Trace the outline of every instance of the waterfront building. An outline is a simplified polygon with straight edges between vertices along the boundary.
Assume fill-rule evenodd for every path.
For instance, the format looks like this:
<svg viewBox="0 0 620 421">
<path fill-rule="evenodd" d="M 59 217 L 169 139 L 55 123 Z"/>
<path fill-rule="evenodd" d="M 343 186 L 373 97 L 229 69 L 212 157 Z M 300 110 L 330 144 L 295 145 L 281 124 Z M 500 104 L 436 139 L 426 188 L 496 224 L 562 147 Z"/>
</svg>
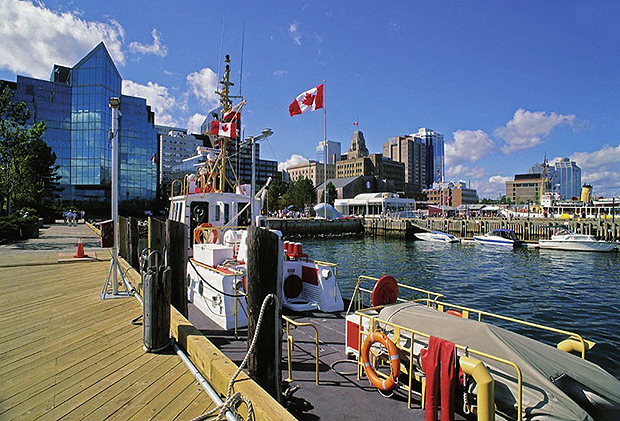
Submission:
<svg viewBox="0 0 620 421">
<path fill-rule="evenodd" d="M 443 134 L 427 128 L 421 127 L 418 132 L 410 135 L 426 144 L 426 188 L 431 188 L 434 183 L 441 183 L 445 177 L 444 170 L 444 138 Z"/>
<path fill-rule="evenodd" d="M 341 143 L 339 142 L 327 140 L 328 141 L 321 141 L 316 149 L 316 161 L 321 163 L 325 161 L 325 153 L 327 153 L 327 164 L 335 164 L 336 160 L 340 160 L 341 154 Z"/>
<path fill-rule="evenodd" d="M 383 155 L 397 162 L 402 162 L 405 166 L 405 191 L 408 193 L 419 193 L 428 186 L 426 181 L 427 171 L 427 157 L 426 152 L 427 148 L 426 144 L 423 140 L 412 135 L 402 136 L 393 137 L 383 144 Z"/>
<path fill-rule="evenodd" d="M 387 182 L 379 177 L 375 176 L 352 176 L 354 177 L 338 178 L 331 178 L 326 182 L 333 184 L 336 190 L 338 199 L 342 199 L 353 198 L 358 195 L 364 193 L 389 192 L 389 187 Z M 318 202 L 322 201 L 325 183 L 316 186 L 317 198 L 321 198 Z"/>
<path fill-rule="evenodd" d="M 336 177 L 336 166 L 333 164 L 327 164 L 326 166 L 323 163 L 311 160 L 306 163 L 299 164 L 288 167 L 287 170 L 291 182 L 296 181 L 303 177 L 310 180 L 315 187 L 324 182 L 325 178 L 325 166 L 327 168 L 327 178 L 332 179 Z"/>
<path fill-rule="evenodd" d="M 412 213 L 415 209 L 415 199 L 401 198 L 397 193 L 382 192 L 384 193 L 366 193 L 360 194 L 351 199 L 335 199 L 334 207 L 344 216 L 352 216 L 356 215 L 371 216 L 379 216 L 402 213 Z"/>
<path fill-rule="evenodd" d="M 442 188 L 436 189 L 428 189 L 424 190 L 429 204 L 443 206 L 458 207 L 462 205 L 469 205 L 478 203 L 477 190 L 467 188 L 465 182 L 459 182 L 457 183 L 449 183 Z"/>
<path fill-rule="evenodd" d="M 506 198 L 510 200 L 513 203 L 526 203 L 530 202 L 535 203 L 539 203 L 543 186 L 543 180 L 541 174 L 537 173 L 535 174 L 517 174 L 514 176 L 514 180 L 506 182 Z"/>
<path fill-rule="evenodd" d="M 569 158 L 562 158 L 554 163 L 556 176 L 558 181 L 560 190 L 559 192 L 561 197 L 565 199 L 570 199 L 573 197 L 579 197 L 582 185 L 581 180 L 581 170 L 574 161 L 570 161 Z"/>
<path fill-rule="evenodd" d="M 98 202 L 109 201 L 111 192 L 111 152 L 109 136 L 111 125 L 110 97 L 120 98 L 119 146 L 119 200 L 140 199 L 154 199 L 157 191 L 157 137 L 154 125 L 154 114 L 144 99 L 125 95 L 121 92 L 122 79 L 103 42 L 72 67 L 54 65 L 49 81 L 18 75 L 15 82 L 2 82 L 16 91 L 15 100 L 25 102 L 31 113 L 31 122 L 43 120 L 47 127 L 43 138 L 56 154 L 62 200 L 81 202 L 92 200 Z"/>
<path fill-rule="evenodd" d="M 404 191 L 405 183 L 405 164 L 401 162 L 397 162 L 385 157 L 381 153 L 355 158 L 349 158 L 336 162 L 336 178 L 342 178 L 360 176 L 377 176 L 385 180 L 389 187 L 390 191 Z"/>
<path fill-rule="evenodd" d="M 159 174 L 158 182 L 165 184 L 169 184 L 174 178 L 179 178 L 179 174 L 174 172 L 172 168 L 178 168 L 178 164 L 184 160 L 197 155 L 197 147 L 207 146 L 211 148 L 211 142 L 208 136 L 193 134 L 188 134 L 187 129 L 175 127 L 155 125 L 159 147 L 159 151 L 157 159 Z"/>
</svg>

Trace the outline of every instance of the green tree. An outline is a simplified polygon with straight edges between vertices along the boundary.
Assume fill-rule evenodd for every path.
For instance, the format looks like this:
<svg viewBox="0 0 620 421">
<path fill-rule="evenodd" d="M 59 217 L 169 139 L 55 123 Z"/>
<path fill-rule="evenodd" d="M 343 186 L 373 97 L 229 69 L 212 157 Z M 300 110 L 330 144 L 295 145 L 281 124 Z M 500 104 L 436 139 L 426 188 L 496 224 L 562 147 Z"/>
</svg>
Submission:
<svg viewBox="0 0 620 421">
<path fill-rule="evenodd" d="M 278 180 L 272 182 L 269 188 L 268 193 L 268 210 L 271 211 L 277 210 L 285 207 L 283 199 L 288 189 L 288 185 Z"/>
<path fill-rule="evenodd" d="M 57 172 L 58 168 L 55 164 L 56 157 L 52 150 L 42 139 L 46 126 L 44 121 L 29 124 L 30 113 L 25 103 L 12 101 L 13 93 L 10 88 L 6 87 L 0 93 L 0 207 L 3 213 L 7 214 L 11 211 L 26 206 L 35 207 L 42 215 L 45 210 L 50 208 L 50 203 L 55 197 L 59 182 Z"/>
<path fill-rule="evenodd" d="M 333 206 L 338 196 L 337 190 L 333 183 L 331 181 L 327 183 L 328 203 Z"/>
<path fill-rule="evenodd" d="M 312 181 L 304 177 L 302 177 L 291 183 L 284 197 L 285 206 L 293 205 L 297 209 L 303 209 L 308 205 L 312 205 L 316 203 L 316 192 Z"/>
</svg>

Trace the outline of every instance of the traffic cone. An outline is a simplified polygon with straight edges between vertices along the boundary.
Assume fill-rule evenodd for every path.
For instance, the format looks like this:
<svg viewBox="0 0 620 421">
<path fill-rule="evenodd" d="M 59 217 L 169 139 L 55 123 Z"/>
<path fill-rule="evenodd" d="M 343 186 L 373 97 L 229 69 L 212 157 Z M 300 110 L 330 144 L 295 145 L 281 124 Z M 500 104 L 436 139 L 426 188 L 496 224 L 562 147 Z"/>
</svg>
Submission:
<svg viewBox="0 0 620 421">
<path fill-rule="evenodd" d="M 82 258 L 89 257 L 89 256 L 85 254 L 83 245 L 81 237 L 80 237 L 78 241 L 77 250 L 76 255 L 74 255 L 74 258 Z"/>
</svg>

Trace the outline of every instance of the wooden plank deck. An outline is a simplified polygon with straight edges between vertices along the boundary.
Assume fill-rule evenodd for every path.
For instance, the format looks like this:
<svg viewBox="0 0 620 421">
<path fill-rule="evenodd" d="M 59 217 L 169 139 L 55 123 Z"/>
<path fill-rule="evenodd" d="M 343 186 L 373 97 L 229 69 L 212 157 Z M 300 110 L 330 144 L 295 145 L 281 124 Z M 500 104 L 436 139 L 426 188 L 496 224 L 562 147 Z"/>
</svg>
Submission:
<svg viewBox="0 0 620 421">
<path fill-rule="evenodd" d="M 0 420 L 41 420 L 80 419 L 100 420 L 109 419 L 135 420 L 158 419 L 167 420 L 190 419 L 213 407 L 212 403 L 176 354 L 146 354 L 142 348 L 142 327 L 131 324 L 131 320 L 143 313 L 139 304 L 134 298 L 100 300 L 99 295 L 108 273 L 109 262 L 46 264 L 40 263 L 36 266 L 0 267 Z"/>
</svg>

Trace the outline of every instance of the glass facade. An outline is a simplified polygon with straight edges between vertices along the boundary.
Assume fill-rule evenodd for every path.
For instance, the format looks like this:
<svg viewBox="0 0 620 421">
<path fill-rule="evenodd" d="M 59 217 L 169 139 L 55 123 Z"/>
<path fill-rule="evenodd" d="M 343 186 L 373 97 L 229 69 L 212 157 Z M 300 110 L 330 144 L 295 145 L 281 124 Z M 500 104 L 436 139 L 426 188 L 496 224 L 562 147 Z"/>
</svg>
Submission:
<svg viewBox="0 0 620 421">
<path fill-rule="evenodd" d="M 157 139 L 153 114 L 144 99 L 121 95 L 122 78 L 102 42 L 72 68 L 55 66 L 49 81 L 17 76 L 17 100 L 25 102 L 30 108 L 33 121 L 45 120 L 47 128 L 43 138 L 57 155 L 63 200 L 74 201 L 94 200 L 98 201 L 109 200 L 111 187 L 111 143 L 109 139 L 111 124 L 111 112 L 108 100 L 113 97 L 121 98 L 119 129 L 119 157 L 120 167 L 119 200 L 132 199 L 152 199 L 156 197 L 157 167 L 155 158 L 157 151 Z"/>
</svg>

